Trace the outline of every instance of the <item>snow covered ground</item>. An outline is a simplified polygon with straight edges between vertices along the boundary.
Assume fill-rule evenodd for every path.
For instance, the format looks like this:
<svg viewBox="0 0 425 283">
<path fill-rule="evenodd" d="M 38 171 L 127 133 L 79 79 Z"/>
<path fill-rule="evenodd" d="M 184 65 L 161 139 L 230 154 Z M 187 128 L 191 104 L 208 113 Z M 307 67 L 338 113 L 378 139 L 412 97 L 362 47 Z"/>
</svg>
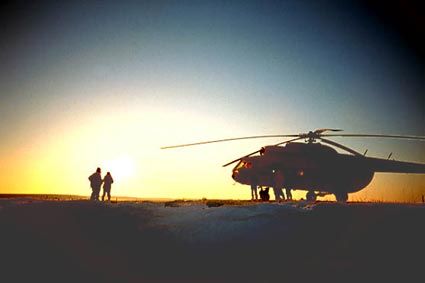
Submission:
<svg viewBox="0 0 425 283">
<path fill-rule="evenodd" d="M 290 279 L 303 282 L 312 281 L 382 281 L 387 279 L 412 282 L 425 277 L 423 268 L 425 245 L 425 205 L 378 204 L 353 204 L 321 203 L 311 204 L 299 202 L 278 204 L 274 203 L 244 203 L 209 207 L 202 201 L 97 203 L 72 199 L 57 201 L 26 198 L 0 199 L 0 238 L 2 247 L 0 252 L 1 282 L 284 282 Z"/>
</svg>

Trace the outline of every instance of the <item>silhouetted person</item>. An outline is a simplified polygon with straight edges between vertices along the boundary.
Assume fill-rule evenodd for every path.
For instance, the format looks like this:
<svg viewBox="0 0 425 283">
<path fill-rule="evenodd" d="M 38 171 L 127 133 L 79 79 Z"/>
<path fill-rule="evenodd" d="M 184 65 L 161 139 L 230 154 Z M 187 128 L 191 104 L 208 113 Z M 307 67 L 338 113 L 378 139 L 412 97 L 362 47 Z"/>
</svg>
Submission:
<svg viewBox="0 0 425 283">
<path fill-rule="evenodd" d="M 258 200 L 257 187 L 257 178 L 254 176 L 252 176 L 251 179 L 251 200 Z"/>
<path fill-rule="evenodd" d="M 269 201 L 270 196 L 269 195 L 269 187 L 263 188 L 261 186 L 259 194 L 260 195 L 260 199 L 263 201 Z"/>
<path fill-rule="evenodd" d="M 291 189 L 290 188 L 286 188 L 285 190 L 286 192 L 286 196 L 287 200 L 292 200 L 292 196 Z"/>
<path fill-rule="evenodd" d="M 96 172 L 89 176 L 88 178 L 90 181 L 90 185 L 92 189 L 92 193 L 90 199 L 91 200 L 99 200 L 99 196 L 102 182 L 101 173 L 101 169 L 99 168 L 97 168 Z"/>
<path fill-rule="evenodd" d="M 257 185 L 255 184 L 251 184 L 251 200 L 258 200 L 257 187 Z"/>
<path fill-rule="evenodd" d="M 274 173 L 274 183 L 273 190 L 275 197 L 276 202 L 280 202 L 285 200 L 285 197 L 282 190 L 284 179 L 282 172 L 280 170 L 276 170 Z"/>
<path fill-rule="evenodd" d="M 112 177 L 110 173 L 108 171 L 103 180 L 103 190 L 102 201 L 104 201 L 105 194 L 107 194 L 108 200 L 109 202 L 110 200 L 111 183 L 112 184 L 114 182 Z"/>
<path fill-rule="evenodd" d="M 281 188 L 274 186 L 273 189 L 273 194 L 274 192 L 276 202 L 278 202 L 285 201 L 285 197 L 284 196 Z"/>
</svg>

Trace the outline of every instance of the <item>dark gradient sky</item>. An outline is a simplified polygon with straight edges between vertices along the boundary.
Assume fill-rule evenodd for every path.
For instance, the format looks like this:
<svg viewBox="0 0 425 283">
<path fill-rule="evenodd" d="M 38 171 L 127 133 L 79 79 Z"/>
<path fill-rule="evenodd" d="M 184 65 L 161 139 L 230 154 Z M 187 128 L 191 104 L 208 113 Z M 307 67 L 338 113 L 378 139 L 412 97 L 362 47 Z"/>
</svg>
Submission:
<svg viewBox="0 0 425 283">
<path fill-rule="evenodd" d="M 138 139 L 129 135 L 134 131 L 146 133 L 145 143 L 159 145 L 242 134 L 296 133 L 323 127 L 337 127 L 353 132 L 425 135 L 424 73 L 423 35 L 423 10 L 413 1 L 368 2 L 347 1 L 342 4 L 336 1 L 78 1 L 2 4 L 0 59 L 0 96 L 1 130 L 0 153 L 12 156 L 24 150 L 45 152 L 59 143 L 71 143 L 68 134 L 105 116 L 111 125 L 125 119 L 134 119 L 132 123 L 116 126 L 124 148 L 126 139 Z M 409 144 L 407 149 L 400 142 L 384 143 L 394 147 L 383 149 L 380 143 L 370 145 L 379 154 L 398 149 L 402 157 L 424 162 L 423 144 Z M 97 129 L 85 130 L 86 136 L 79 136 L 79 141 L 89 143 L 92 134 L 102 140 L 108 139 L 109 131 L 97 133 Z M 348 141 L 348 145 L 362 151 L 365 141 Z M 142 119 L 134 113 L 144 113 Z M 129 155 L 138 155 L 130 150 Z"/>
</svg>

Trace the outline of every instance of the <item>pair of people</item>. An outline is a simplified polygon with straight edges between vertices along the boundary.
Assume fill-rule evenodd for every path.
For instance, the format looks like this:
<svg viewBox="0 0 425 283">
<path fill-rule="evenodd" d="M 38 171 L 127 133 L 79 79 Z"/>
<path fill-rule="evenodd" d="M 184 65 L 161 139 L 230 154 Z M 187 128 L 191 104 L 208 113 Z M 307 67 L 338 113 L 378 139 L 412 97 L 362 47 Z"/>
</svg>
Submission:
<svg viewBox="0 0 425 283">
<path fill-rule="evenodd" d="M 285 201 L 285 196 L 283 192 L 283 189 L 277 187 L 277 186 L 273 186 L 273 190 L 275 197 L 276 202 Z M 259 194 L 262 201 L 268 201 L 269 199 L 269 187 L 264 188 L 261 186 L 259 186 L 260 190 Z M 251 200 L 258 200 L 257 187 L 258 189 L 257 185 L 253 184 L 251 186 Z M 291 189 L 287 188 L 286 189 L 286 199 L 288 200 L 292 200 L 292 196 Z"/>
<path fill-rule="evenodd" d="M 114 181 L 109 171 L 107 173 L 103 179 L 102 180 L 101 173 L 101 169 L 97 168 L 96 172 L 89 176 L 88 180 L 89 179 L 92 190 L 92 194 L 91 195 L 90 200 L 97 201 L 99 200 L 99 198 L 102 182 L 103 184 L 103 191 L 102 200 L 103 202 L 106 194 L 108 198 L 108 201 L 110 201 L 110 196 L 111 186 Z"/>
</svg>

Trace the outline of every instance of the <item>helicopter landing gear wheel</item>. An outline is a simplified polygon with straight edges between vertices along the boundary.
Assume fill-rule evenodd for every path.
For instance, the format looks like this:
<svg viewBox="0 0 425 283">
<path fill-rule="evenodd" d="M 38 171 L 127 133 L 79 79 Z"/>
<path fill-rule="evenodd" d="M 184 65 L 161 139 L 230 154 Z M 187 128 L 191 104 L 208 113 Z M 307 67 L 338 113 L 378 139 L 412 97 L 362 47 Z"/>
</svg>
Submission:
<svg viewBox="0 0 425 283">
<path fill-rule="evenodd" d="M 343 193 L 335 193 L 335 195 L 337 202 L 346 203 L 348 199 L 348 194 L 345 192 L 341 192 Z"/>
<path fill-rule="evenodd" d="M 308 191 L 306 195 L 306 200 L 309 201 L 313 202 L 317 200 L 316 199 L 317 196 L 314 191 Z"/>
</svg>

